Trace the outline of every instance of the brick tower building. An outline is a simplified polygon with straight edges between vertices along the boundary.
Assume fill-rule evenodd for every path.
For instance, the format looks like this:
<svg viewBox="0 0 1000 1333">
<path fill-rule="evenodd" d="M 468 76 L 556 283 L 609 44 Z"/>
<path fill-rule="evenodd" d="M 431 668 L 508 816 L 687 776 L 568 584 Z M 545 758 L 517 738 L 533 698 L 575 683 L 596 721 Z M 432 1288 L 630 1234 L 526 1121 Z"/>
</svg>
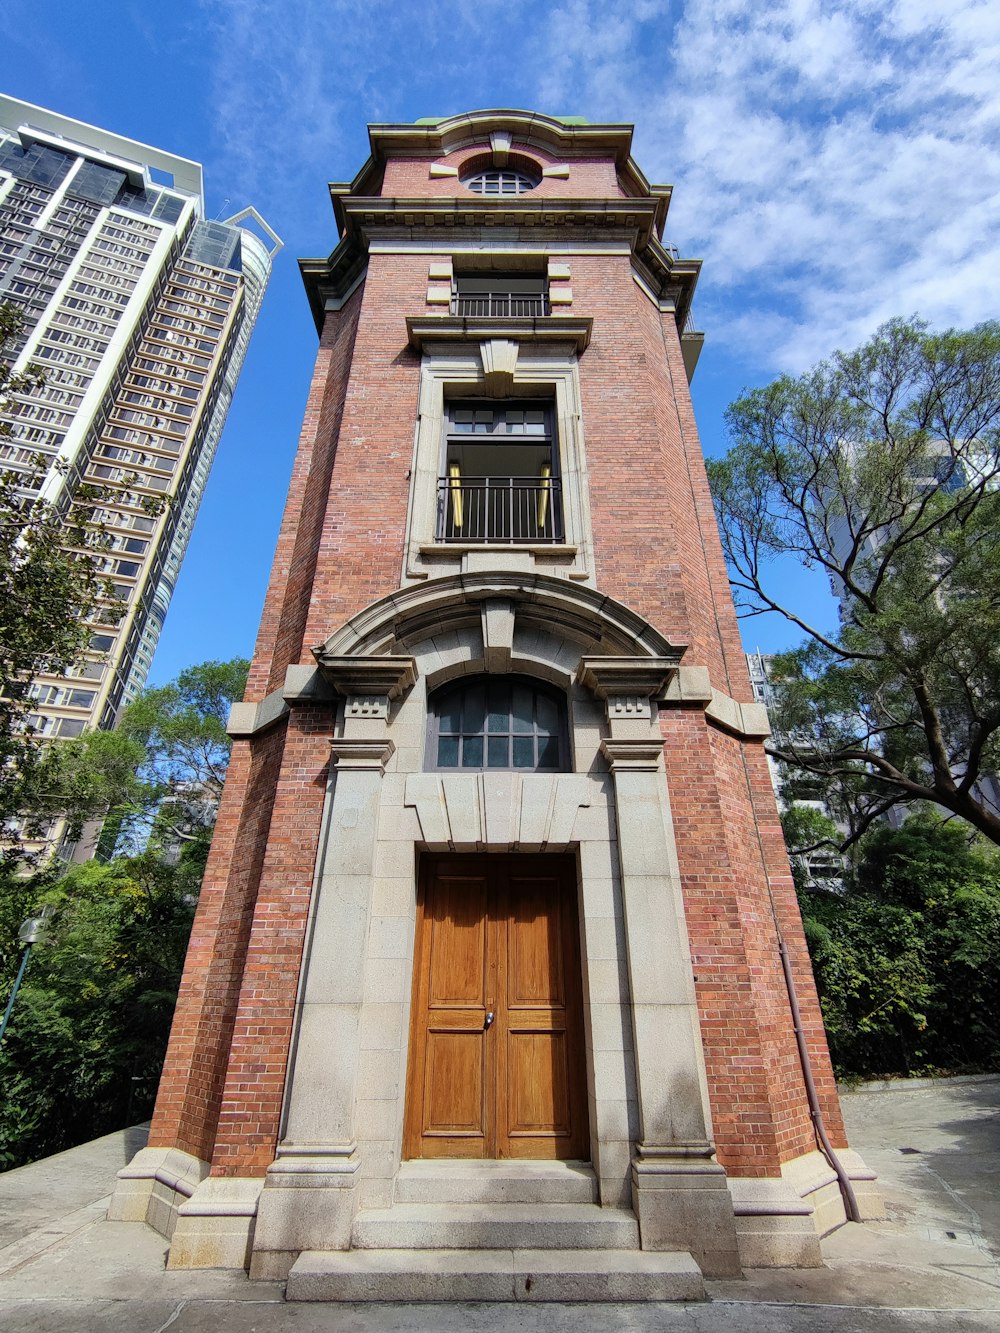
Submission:
<svg viewBox="0 0 1000 1333">
<path fill-rule="evenodd" d="M 742 1265 L 819 1263 L 818 1238 L 853 1210 L 879 1211 L 871 1175 L 847 1147 L 763 748 L 767 716 L 753 702 L 687 390 L 701 336 L 686 331 L 699 262 L 680 260 L 660 242 L 671 189 L 649 184 L 630 155 L 631 129 L 501 110 L 370 129 L 372 154 L 352 183 L 331 186 L 339 240 L 329 259 L 301 263 L 321 342 L 248 689 L 232 716 L 233 756 L 193 936 L 148 1148 L 121 1174 L 112 1216 L 145 1219 L 171 1237 L 170 1266 L 244 1266 L 257 1276 L 289 1276 L 289 1297 L 698 1295 L 702 1275 L 734 1274 Z"/>
</svg>

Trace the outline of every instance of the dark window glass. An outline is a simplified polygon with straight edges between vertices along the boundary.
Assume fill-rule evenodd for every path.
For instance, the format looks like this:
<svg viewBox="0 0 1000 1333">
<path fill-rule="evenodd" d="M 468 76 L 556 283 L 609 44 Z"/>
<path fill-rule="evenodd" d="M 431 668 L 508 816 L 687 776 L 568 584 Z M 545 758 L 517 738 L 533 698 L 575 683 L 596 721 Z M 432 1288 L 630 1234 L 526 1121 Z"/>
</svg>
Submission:
<svg viewBox="0 0 1000 1333">
<path fill-rule="evenodd" d="M 483 195 L 516 195 L 535 189 L 539 180 L 524 172 L 507 170 L 490 170 L 479 172 L 464 178 L 462 182 L 470 191 Z"/>
<path fill-rule="evenodd" d="M 92 162 L 84 162 L 69 185 L 69 193 L 101 205 L 109 205 L 113 203 L 126 180 L 126 173 Z"/>
<path fill-rule="evenodd" d="M 194 228 L 185 251 L 185 258 L 193 262 L 236 271 L 241 270 L 241 240 L 239 228 L 217 221 L 200 221 Z"/>
<path fill-rule="evenodd" d="M 565 701 L 556 689 L 538 682 L 516 677 L 480 677 L 445 687 L 430 698 L 429 715 L 428 766 L 437 769 L 510 769 L 526 771 L 565 771 L 569 764 Z"/>
<path fill-rule="evenodd" d="M 459 752 L 459 736 L 440 736 L 438 746 L 438 761 L 437 766 L 441 768 L 453 768 L 458 766 Z"/>
</svg>

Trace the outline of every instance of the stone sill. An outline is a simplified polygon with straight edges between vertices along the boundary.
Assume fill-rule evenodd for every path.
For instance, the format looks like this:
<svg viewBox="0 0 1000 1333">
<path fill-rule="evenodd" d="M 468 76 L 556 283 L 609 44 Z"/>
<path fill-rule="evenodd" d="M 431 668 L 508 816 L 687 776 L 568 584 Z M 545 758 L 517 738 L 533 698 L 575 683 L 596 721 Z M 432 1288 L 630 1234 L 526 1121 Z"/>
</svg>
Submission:
<svg viewBox="0 0 1000 1333">
<path fill-rule="evenodd" d="M 468 553 L 491 553 L 507 555 L 521 553 L 537 556 L 555 556 L 563 558 L 574 558 L 578 551 L 577 545 L 559 544 L 503 543 L 482 543 L 442 542 L 429 545 L 422 544 L 417 548 L 421 557 L 443 559 L 458 557 Z"/>
<path fill-rule="evenodd" d="M 577 352 L 583 352 L 590 342 L 593 320 L 570 315 L 554 315 L 531 317 L 489 317 L 438 315 L 427 315 L 406 318 L 409 345 L 417 352 L 422 352 L 428 344 L 440 341 L 479 341 L 497 338 L 530 343 L 572 342 Z"/>
</svg>

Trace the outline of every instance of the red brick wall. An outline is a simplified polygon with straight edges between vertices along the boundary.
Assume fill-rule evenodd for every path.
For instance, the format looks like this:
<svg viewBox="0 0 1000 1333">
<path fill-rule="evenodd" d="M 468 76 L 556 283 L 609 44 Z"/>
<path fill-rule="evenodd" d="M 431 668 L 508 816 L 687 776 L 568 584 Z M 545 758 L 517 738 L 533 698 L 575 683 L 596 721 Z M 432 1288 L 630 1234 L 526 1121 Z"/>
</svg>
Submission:
<svg viewBox="0 0 1000 1333">
<path fill-rule="evenodd" d="M 279 774 L 283 768 L 284 722 L 263 735 L 235 744 L 186 962 L 151 1131 L 151 1145 L 178 1145 L 203 1160 L 211 1159 L 242 980 Z M 362 299 L 360 290 L 341 311 L 328 316 L 317 358 L 245 699 L 256 702 L 283 683 L 286 667 L 302 658 L 304 629 L 321 526 L 328 499 L 338 431 Z M 288 1043 L 265 1056 L 284 1064 Z M 332 713 L 326 712 L 327 736 L 332 728 Z M 329 756 L 325 752 L 318 763 L 321 771 Z"/>
<path fill-rule="evenodd" d="M 672 641 L 690 644 L 684 663 L 708 666 L 714 683 L 742 700 L 752 697 L 722 560 L 676 332 L 634 281 L 629 257 L 571 255 L 573 314 L 594 316 L 592 343 L 579 360 L 584 431 L 590 485 L 598 586 L 645 616 Z"/>
<path fill-rule="evenodd" d="M 200 894 L 149 1138 L 150 1146 L 178 1146 L 204 1161 L 211 1160 L 232 1031 L 235 1019 L 259 876 L 270 825 L 271 806 L 281 761 L 284 727 L 278 727 L 256 741 L 234 744 L 208 865 Z"/>
<path fill-rule="evenodd" d="M 469 164 L 492 154 L 487 142 L 440 157 L 432 156 L 392 160 L 386 163 L 381 192 L 382 197 L 412 197 L 465 198 L 482 203 L 480 196 L 471 194 L 459 179 Z M 543 178 L 528 198 L 558 198 L 627 197 L 619 182 L 613 161 L 597 159 L 572 159 L 560 158 L 538 148 L 514 143 L 511 152 L 529 159 L 540 169 L 551 165 L 564 164 L 569 166 L 569 176 L 564 178 Z M 431 163 L 458 168 L 459 177 L 430 177 Z M 483 169 L 493 169 L 489 162 Z"/>
<path fill-rule="evenodd" d="M 407 347 L 406 315 L 426 312 L 428 256 L 373 255 L 370 260 L 361 317 L 339 433 L 333 487 L 329 494 L 317 551 L 315 577 L 305 636 L 305 649 L 324 640 L 352 614 L 400 586 L 410 478 L 419 393 L 419 356 Z"/>
<path fill-rule="evenodd" d="M 797 990 L 832 1140 L 843 1143 L 843 1131 L 793 889 L 787 867 L 762 746 L 746 745 L 709 724 L 700 709 L 667 709 L 660 716 L 667 775 L 702 1031 L 715 1137 L 720 1162 L 736 1176 L 774 1175 L 782 1163 L 815 1147 L 779 952 L 775 913 L 792 958 Z M 767 873 L 771 869 L 772 910 Z"/>
<path fill-rule="evenodd" d="M 289 717 L 280 777 L 275 791 L 270 834 L 260 873 L 219 1119 L 211 1174 L 223 1176 L 262 1176 L 275 1153 L 300 966 L 317 856 L 322 810 L 326 791 L 334 717 L 331 707 L 295 708 Z"/>
<path fill-rule="evenodd" d="M 331 477 L 362 302 L 363 288 L 355 293 L 340 312 L 327 314 L 306 407 L 250 674 L 245 699 L 257 702 L 283 683 L 286 667 L 303 659 L 303 639 L 320 536 L 331 485 Z"/>
</svg>

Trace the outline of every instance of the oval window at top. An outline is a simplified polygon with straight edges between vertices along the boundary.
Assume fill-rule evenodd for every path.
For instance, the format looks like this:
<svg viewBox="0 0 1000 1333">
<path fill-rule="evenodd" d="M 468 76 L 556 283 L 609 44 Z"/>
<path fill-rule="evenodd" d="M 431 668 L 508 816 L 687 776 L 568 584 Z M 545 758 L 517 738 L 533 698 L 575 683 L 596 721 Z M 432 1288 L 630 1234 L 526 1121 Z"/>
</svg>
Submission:
<svg viewBox="0 0 1000 1333">
<path fill-rule="evenodd" d="M 533 190 L 539 183 L 540 178 L 533 176 L 522 170 L 509 170 L 492 169 L 477 171 L 470 175 L 462 178 L 462 184 L 471 191 L 481 195 L 496 196 L 513 196 Z"/>
</svg>

